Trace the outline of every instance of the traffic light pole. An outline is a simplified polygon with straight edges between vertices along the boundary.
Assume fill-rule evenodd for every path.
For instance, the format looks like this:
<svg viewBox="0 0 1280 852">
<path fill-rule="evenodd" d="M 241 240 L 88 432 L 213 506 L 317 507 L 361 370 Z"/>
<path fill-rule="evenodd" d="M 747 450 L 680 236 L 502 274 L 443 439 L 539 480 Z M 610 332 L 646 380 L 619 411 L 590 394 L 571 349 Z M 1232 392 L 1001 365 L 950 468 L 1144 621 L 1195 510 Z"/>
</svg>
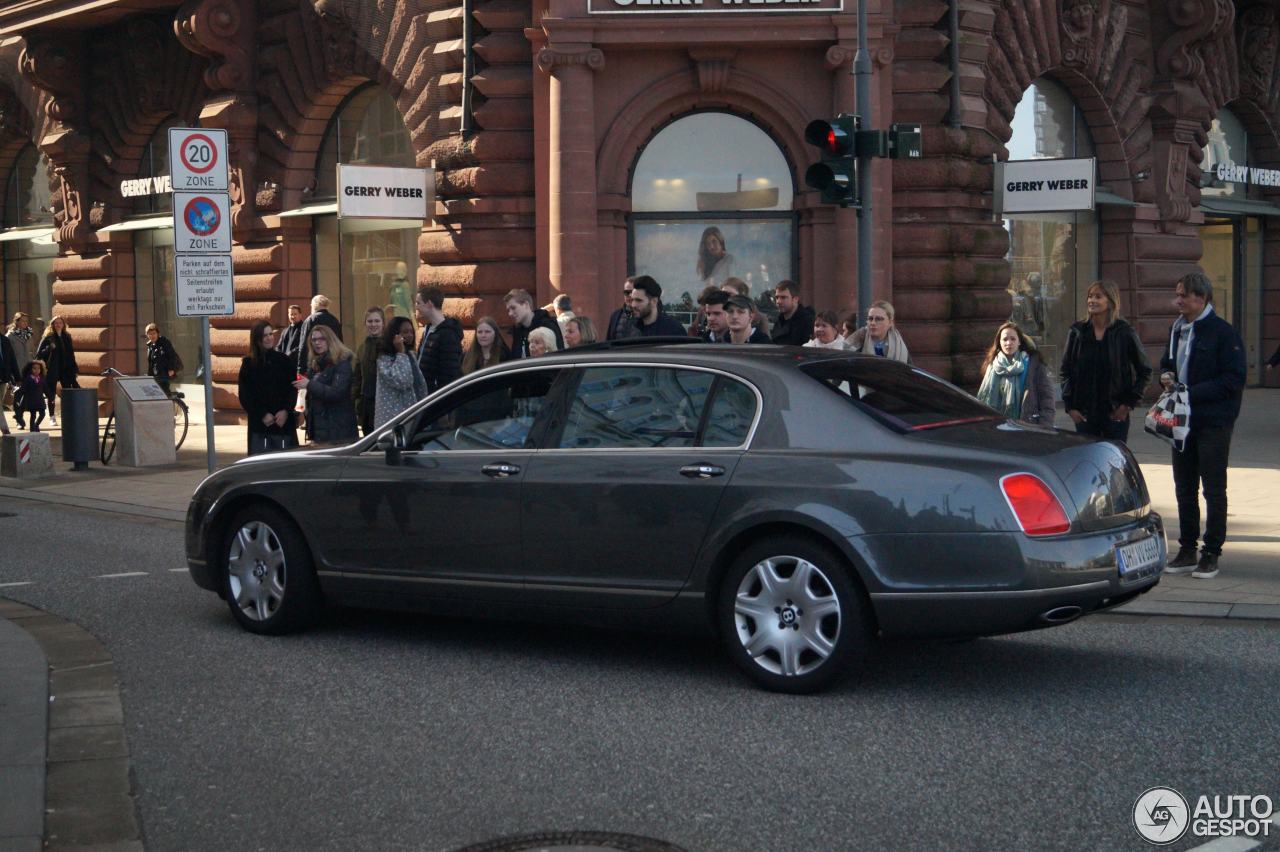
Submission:
<svg viewBox="0 0 1280 852">
<path fill-rule="evenodd" d="M 857 228 L 857 283 L 858 325 L 864 327 L 872 296 L 872 161 L 870 156 L 861 155 L 857 159 L 857 194 L 859 201 Z M 872 73 L 872 63 L 867 44 L 867 20 L 864 0 L 857 0 L 857 30 L 858 44 L 852 68 L 855 81 L 855 113 L 858 128 L 871 128 L 870 80 Z"/>
</svg>

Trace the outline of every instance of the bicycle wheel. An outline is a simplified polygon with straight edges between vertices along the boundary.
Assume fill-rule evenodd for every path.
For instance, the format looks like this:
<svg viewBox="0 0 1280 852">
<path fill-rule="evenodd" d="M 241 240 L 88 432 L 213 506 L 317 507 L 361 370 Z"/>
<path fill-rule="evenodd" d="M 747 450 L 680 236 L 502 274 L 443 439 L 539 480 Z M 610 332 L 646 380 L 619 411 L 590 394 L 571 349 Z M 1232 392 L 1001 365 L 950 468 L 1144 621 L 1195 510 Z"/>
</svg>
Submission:
<svg viewBox="0 0 1280 852">
<path fill-rule="evenodd" d="M 109 416 L 104 428 L 100 446 L 100 459 L 103 465 L 107 465 L 112 457 L 116 447 L 116 433 L 114 421 L 114 412 Z"/>
<path fill-rule="evenodd" d="M 175 450 L 180 449 L 183 444 L 189 428 L 188 413 L 188 407 L 182 400 L 175 398 L 174 400 Z"/>
</svg>

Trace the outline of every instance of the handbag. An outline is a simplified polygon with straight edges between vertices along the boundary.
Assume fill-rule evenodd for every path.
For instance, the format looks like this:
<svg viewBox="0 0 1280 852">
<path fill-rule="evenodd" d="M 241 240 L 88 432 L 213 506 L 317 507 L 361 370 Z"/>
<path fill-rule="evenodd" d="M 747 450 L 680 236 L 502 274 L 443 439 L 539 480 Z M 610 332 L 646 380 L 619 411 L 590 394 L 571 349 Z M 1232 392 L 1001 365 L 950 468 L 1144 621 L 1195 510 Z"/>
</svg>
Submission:
<svg viewBox="0 0 1280 852">
<path fill-rule="evenodd" d="M 15 390 L 13 385 L 7 385 L 6 383 L 3 394 L 3 400 L 0 404 L 0 407 L 7 408 L 13 408 L 15 404 Z"/>
<path fill-rule="evenodd" d="M 1168 443 L 1180 453 L 1184 448 L 1189 429 L 1191 410 L 1188 391 L 1185 385 L 1177 384 L 1162 393 L 1158 400 L 1149 410 L 1145 419 L 1145 431 Z"/>
</svg>

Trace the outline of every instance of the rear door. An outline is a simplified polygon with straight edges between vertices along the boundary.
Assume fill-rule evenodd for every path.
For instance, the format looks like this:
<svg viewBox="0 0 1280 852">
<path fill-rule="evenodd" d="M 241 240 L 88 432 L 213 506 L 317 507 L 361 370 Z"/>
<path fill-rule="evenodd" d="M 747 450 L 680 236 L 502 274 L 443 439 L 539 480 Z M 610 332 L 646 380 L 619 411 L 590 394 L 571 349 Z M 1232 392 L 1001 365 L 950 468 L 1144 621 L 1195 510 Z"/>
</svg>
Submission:
<svg viewBox="0 0 1280 852">
<path fill-rule="evenodd" d="M 745 447 L 758 409 L 758 394 L 746 383 L 715 371 L 647 365 L 623 366 L 603 365 L 577 368 L 564 398 L 564 412 L 526 472 L 524 486 L 525 561 L 531 602 L 574 603 L 585 606 L 631 608 L 657 606 L 671 599 L 685 584 L 721 498 Z"/>
</svg>

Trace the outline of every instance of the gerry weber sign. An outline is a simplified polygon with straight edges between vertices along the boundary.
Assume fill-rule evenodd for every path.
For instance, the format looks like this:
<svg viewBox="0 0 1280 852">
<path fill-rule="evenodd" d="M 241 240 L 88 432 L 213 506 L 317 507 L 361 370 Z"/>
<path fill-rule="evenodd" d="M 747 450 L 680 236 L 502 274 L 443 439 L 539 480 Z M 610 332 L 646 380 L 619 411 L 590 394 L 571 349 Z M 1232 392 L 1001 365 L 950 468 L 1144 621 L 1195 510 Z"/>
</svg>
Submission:
<svg viewBox="0 0 1280 852">
<path fill-rule="evenodd" d="M 696 13 L 751 13 L 812 12 L 829 13 L 843 11 L 843 0 L 588 0 L 588 12 L 594 14 L 647 14 Z"/>
<path fill-rule="evenodd" d="M 1231 163 L 1220 162 L 1216 166 L 1213 173 L 1218 180 L 1226 182 L 1240 183 L 1255 186 L 1262 186 L 1273 187 L 1280 186 L 1280 171 L 1255 167 L 1237 166 Z"/>
<path fill-rule="evenodd" d="M 428 218 L 428 203 L 434 199 L 434 170 L 427 169 L 361 166 L 339 164 L 338 169 L 338 218 L 375 218 L 423 220 Z"/>
<path fill-rule="evenodd" d="M 1079 158 L 1075 159 L 1046 159 L 999 162 L 995 163 L 995 214 L 1055 212 L 1095 209 L 1095 158 Z"/>
</svg>

